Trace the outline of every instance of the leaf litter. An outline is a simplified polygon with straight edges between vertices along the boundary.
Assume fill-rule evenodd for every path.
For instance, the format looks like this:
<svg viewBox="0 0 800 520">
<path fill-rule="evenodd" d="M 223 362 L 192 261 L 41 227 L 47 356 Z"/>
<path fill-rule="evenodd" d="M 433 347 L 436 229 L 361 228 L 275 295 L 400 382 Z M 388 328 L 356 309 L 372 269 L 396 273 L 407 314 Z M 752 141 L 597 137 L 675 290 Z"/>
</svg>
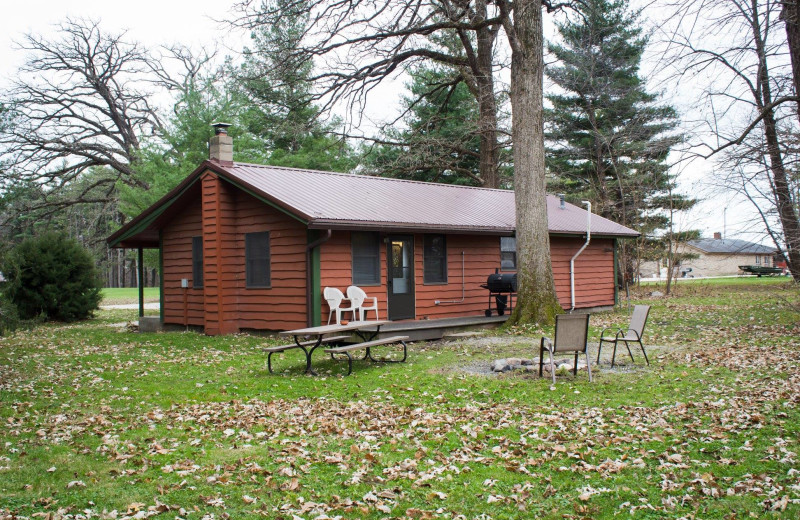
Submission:
<svg viewBox="0 0 800 520">
<path fill-rule="evenodd" d="M 800 504 L 800 472 L 797 468 L 798 440 L 789 433 L 798 429 L 790 421 L 800 400 L 800 327 L 754 323 L 732 327 L 723 336 L 713 330 L 700 332 L 703 348 L 681 348 L 662 356 L 662 362 L 709 374 L 707 385 L 687 399 L 656 406 L 570 406 L 498 401 L 477 394 L 468 404 L 440 399 L 428 405 L 395 404 L 384 392 L 347 400 L 320 398 L 231 400 L 222 402 L 179 402 L 167 407 L 119 409 L 114 401 L 99 406 L 41 407 L 33 404 L 38 398 L 57 403 L 72 390 L 108 386 L 105 372 L 130 368 L 138 344 L 97 345 L 41 342 L 31 350 L 12 345 L 22 356 L 7 351 L 0 367 L 0 390 L 13 397 L 3 418 L 6 453 L 0 458 L 0 477 L 24 463 L 19 454 L 34 448 L 62 446 L 104 460 L 113 467 L 111 478 L 137 482 L 154 471 L 165 478 L 164 499 L 133 503 L 119 512 L 88 506 L 79 510 L 43 496 L 31 518 L 146 518 L 166 514 L 182 518 L 197 514 L 196 506 L 208 508 L 204 517 L 225 518 L 234 503 L 240 503 L 255 515 L 291 518 L 349 518 L 373 513 L 408 518 L 460 518 L 465 512 L 454 502 L 453 481 L 469 483 L 485 466 L 516 475 L 513 486 L 494 477 L 479 479 L 476 494 L 484 503 L 534 511 L 542 498 L 562 497 L 575 502 L 576 515 L 591 515 L 595 498 L 620 492 L 615 486 L 591 484 L 564 488 L 557 475 L 598 476 L 600 482 L 612 482 L 619 475 L 643 470 L 662 496 L 651 502 L 646 496 L 618 504 L 625 513 L 692 511 L 707 503 L 735 496 L 755 496 L 765 512 L 780 513 Z M 163 353 L 148 360 L 149 370 L 197 362 L 213 367 L 235 358 L 236 353 L 209 347 L 195 352 Z M 737 468 L 754 452 L 775 470 L 769 473 L 715 472 L 709 466 Z M 200 495 L 200 504 L 168 504 L 171 492 L 201 487 L 221 490 Z M 339 493 L 314 493 L 322 467 L 337 481 Z M 201 452 L 209 450 L 236 452 L 239 458 L 224 464 L 208 464 Z M 53 369 L 53 356 L 66 363 L 102 353 L 106 356 L 104 363 L 72 362 L 72 370 Z M 70 474 L 63 491 L 91 490 L 86 475 Z M 769 447 L 755 448 L 760 432 L 771 425 Z M 0 501 L 0 519 L 24 518 Z M 728 369 L 735 377 L 712 382 L 714 372 Z M 58 464 L 44 466 L 53 476 L 63 472 Z M 231 487 L 245 491 L 230 495 Z"/>
</svg>

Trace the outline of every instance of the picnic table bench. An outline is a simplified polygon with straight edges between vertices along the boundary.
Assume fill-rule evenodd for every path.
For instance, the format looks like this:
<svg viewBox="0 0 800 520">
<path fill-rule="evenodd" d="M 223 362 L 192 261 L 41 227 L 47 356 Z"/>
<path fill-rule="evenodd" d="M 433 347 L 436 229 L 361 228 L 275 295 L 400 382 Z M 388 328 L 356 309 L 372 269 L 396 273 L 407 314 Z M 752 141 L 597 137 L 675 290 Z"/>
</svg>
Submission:
<svg viewBox="0 0 800 520">
<path fill-rule="evenodd" d="M 345 324 L 324 325 L 280 332 L 280 335 L 293 337 L 296 343 L 274 347 L 268 347 L 264 349 L 268 354 L 268 368 L 272 373 L 271 356 L 276 353 L 296 348 L 302 349 L 306 356 L 306 374 L 317 375 L 312 369 L 311 361 L 314 351 L 325 343 L 342 342 L 351 336 L 340 336 L 344 332 L 352 332 L 360 338 L 363 342 L 335 347 L 326 350 L 334 360 L 336 354 L 345 354 L 348 359 L 348 376 L 352 370 L 352 358 L 349 352 L 359 349 L 366 349 L 365 360 L 377 361 L 371 355 L 370 348 L 381 345 L 386 345 L 394 343 L 402 343 L 403 349 L 403 359 L 396 362 L 405 361 L 407 354 L 407 349 L 405 344 L 406 336 L 397 336 L 390 338 L 375 339 L 379 334 L 381 326 L 390 321 L 378 320 L 366 321 L 352 321 Z"/>
<path fill-rule="evenodd" d="M 352 371 L 352 363 L 353 359 L 349 352 L 356 350 L 365 349 L 365 355 L 363 360 L 369 360 L 373 362 L 404 362 L 407 358 L 407 347 L 405 342 L 409 339 L 409 336 L 393 336 L 364 342 L 329 348 L 325 348 L 325 352 L 331 354 L 332 358 L 337 354 L 344 354 L 348 362 L 348 371 L 346 375 L 350 375 Z M 378 360 L 374 359 L 371 354 L 371 348 L 384 345 L 396 344 L 401 343 L 403 350 L 403 354 L 402 359 L 394 360 L 385 358 Z"/>
<path fill-rule="evenodd" d="M 266 347 L 261 350 L 268 353 L 268 369 L 270 373 L 274 373 L 272 368 L 271 359 L 273 354 L 279 353 L 293 349 L 302 349 L 306 357 L 309 354 L 306 348 L 307 347 L 317 344 L 317 339 L 311 340 L 303 341 L 285 345 L 270 347 Z M 349 334 L 340 336 L 323 337 L 320 343 L 328 343 L 341 342 L 350 338 Z"/>
</svg>

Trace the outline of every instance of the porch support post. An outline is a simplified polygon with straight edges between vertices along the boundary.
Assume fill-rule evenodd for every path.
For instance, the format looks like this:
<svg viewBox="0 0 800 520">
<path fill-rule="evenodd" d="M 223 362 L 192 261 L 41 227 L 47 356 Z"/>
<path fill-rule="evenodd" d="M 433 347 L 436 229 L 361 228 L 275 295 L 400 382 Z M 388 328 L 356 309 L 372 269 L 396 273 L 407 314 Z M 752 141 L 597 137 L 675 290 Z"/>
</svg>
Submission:
<svg viewBox="0 0 800 520">
<path fill-rule="evenodd" d="M 308 242 L 306 248 L 306 302 L 307 326 L 316 326 L 321 324 L 321 289 L 320 291 L 321 277 L 320 246 L 331 238 L 332 234 L 332 229 L 326 229 L 324 235 L 320 236 L 318 232 L 314 230 L 308 230 L 307 237 Z"/>
<path fill-rule="evenodd" d="M 163 235 L 161 230 L 159 230 L 159 304 L 160 310 L 159 309 L 160 320 L 162 324 L 164 320 L 164 268 L 163 241 Z"/>
<path fill-rule="evenodd" d="M 143 254 L 143 249 L 141 246 L 137 248 L 137 278 L 138 292 L 139 314 L 140 318 L 144 316 L 144 277 Z"/>
<path fill-rule="evenodd" d="M 614 304 L 615 306 L 619 304 L 619 295 L 618 272 L 618 241 L 615 237 L 613 240 L 613 253 L 614 257 L 613 262 L 614 266 Z"/>
</svg>

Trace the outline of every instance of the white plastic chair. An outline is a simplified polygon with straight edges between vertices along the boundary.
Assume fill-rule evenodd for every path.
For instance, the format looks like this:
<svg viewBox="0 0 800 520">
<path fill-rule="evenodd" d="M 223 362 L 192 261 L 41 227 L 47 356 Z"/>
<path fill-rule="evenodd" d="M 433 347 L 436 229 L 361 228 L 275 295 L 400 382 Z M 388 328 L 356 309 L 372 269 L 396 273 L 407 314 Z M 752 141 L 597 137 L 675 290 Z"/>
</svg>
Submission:
<svg viewBox="0 0 800 520">
<path fill-rule="evenodd" d="M 356 316 L 355 312 L 357 308 L 352 301 L 350 307 L 341 307 L 342 302 L 345 298 L 344 294 L 339 289 L 331 287 L 325 287 L 323 291 L 323 295 L 330 309 L 328 323 L 329 325 L 334 312 L 336 317 L 336 324 L 340 324 L 341 320 L 341 316 L 343 312 L 351 312 L 354 320 Z"/>
<path fill-rule="evenodd" d="M 359 313 L 359 320 L 364 321 L 366 320 L 366 312 L 370 310 L 375 310 L 375 319 L 378 320 L 378 308 L 377 297 L 368 297 L 362 289 L 356 286 L 349 286 L 347 289 L 347 296 L 350 301 L 353 308 L 358 309 Z M 365 300 L 372 300 L 371 305 L 365 305 Z"/>
</svg>

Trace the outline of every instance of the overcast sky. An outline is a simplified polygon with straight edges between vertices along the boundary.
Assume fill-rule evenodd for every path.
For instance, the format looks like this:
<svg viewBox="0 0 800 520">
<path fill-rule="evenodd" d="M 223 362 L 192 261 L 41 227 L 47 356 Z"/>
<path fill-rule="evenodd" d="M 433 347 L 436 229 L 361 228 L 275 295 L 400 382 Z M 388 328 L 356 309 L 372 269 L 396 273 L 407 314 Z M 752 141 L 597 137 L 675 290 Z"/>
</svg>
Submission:
<svg viewBox="0 0 800 520">
<path fill-rule="evenodd" d="M 81 17 L 101 20 L 104 30 L 111 32 L 127 29 L 131 38 L 140 41 L 148 46 L 177 42 L 202 44 L 202 42 L 218 40 L 223 33 L 220 24 L 213 20 L 225 19 L 231 3 L 226 1 L 198 0 L 185 1 L 165 0 L 139 0 L 132 2 L 101 0 L 21 0 L 12 2 L 3 2 L 3 14 L 0 18 L 0 33 L 3 39 L 0 57 L 0 69 L 5 74 L 11 73 L 22 61 L 23 55 L 13 50 L 13 41 L 18 40 L 20 35 L 29 32 L 46 35 L 53 32 L 54 26 L 68 17 Z"/>
<path fill-rule="evenodd" d="M 55 25 L 67 17 L 81 17 L 99 20 L 104 31 L 111 32 L 127 30 L 129 39 L 139 41 L 149 48 L 164 44 L 179 43 L 195 47 L 216 45 L 224 55 L 240 51 L 247 35 L 232 33 L 219 21 L 229 16 L 232 3 L 220 0 L 140 0 L 136 2 L 119 2 L 103 0 L 22 0 L 13 2 L 4 2 L 0 25 L 0 73 L 4 85 L 24 59 L 24 53 L 14 49 L 14 42 L 27 32 L 49 36 L 55 32 Z M 752 213 L 747 206 L 730 202 L 729 197 L 717 196 L 706 201 L 698 210 L 682 218 L 681 228 L 700 228 L 707 237 L 727 224 L 728 235 L 738 234 L 742 238 L 759 242 L 763 239 L 762 225 L 753 232 L 745 232 L 753 227 L 746 223 L 752 220 Z M 370 98 L 369 117 L 374 119 L 389 118 L 400 93 L 400 83 L 382 89 Z M 681 191 L 697 194 L 705 189 L 704 180 L 712 165 L 695 162 L 682 173 Z M 687 103 L 685 96 L 671 96 L 674 103 Z M 728 205 L 727 222 L 723 222 L 723 209 Z"/>
</svg>

